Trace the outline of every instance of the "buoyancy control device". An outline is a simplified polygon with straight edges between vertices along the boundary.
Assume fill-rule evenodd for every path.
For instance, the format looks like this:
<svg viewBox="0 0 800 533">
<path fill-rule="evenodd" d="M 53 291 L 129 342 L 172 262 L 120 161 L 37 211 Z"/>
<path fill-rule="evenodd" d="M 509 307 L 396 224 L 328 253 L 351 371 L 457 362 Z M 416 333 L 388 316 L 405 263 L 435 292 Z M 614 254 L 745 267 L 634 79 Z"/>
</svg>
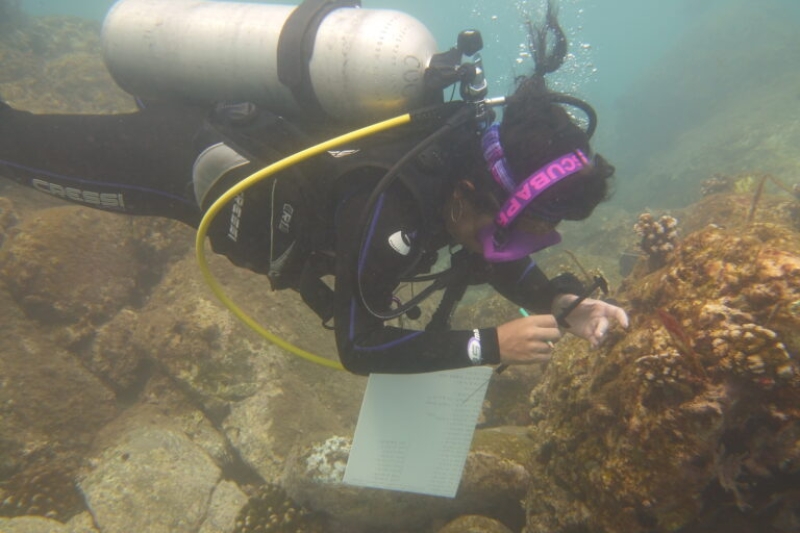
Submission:
<svg viewBox="0 0 800 533">
<path fill-rule="evenodd" d="M 106 66 L 119 86 L 133 95 L 147 99 L 173 98 L 198 102 L 247 101 L 259 104 L 285 116 L 328 117 L 338 122 L 362 124 L 382 119 L 426 105 L 442 94 L 425 88 L 425 72 L 437 50 L 436 42 L 430 31 L 413 17 L 398 11 L 361 8 L 359 0 L 307 0 L 298 6 L 197 0 L 118 0 L 107 15 L 102 28 L 102 43 Z"/>
</svg>

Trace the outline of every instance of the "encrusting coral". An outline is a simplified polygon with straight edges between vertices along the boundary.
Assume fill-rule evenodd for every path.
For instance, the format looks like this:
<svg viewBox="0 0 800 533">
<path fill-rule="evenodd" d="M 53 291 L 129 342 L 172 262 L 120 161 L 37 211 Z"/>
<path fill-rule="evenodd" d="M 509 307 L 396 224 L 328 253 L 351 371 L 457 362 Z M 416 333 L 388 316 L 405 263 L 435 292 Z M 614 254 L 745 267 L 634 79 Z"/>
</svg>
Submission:
<svg viewBox="0 0 800 533">
<path fill-rule="evenodd" d="M 236 520 L 234 533 L 322 533 L 324 523 L 321 517 L 313 514 L 299 506 L 289 498 L 281 488 L 272 484 L 265 484 L 259 488 L 240 512 Z"/>
<path fill-rule="evenodd" d="M 0 485 L 0 516 L 12 517 L 30 515 L 42 516 L 65 521 L 85 508 L 74 482 L 74 466 L 61 464 L 54 460 L 55 465 L 42 462 L 34 465 L 3 481 Z"/>
</svg>

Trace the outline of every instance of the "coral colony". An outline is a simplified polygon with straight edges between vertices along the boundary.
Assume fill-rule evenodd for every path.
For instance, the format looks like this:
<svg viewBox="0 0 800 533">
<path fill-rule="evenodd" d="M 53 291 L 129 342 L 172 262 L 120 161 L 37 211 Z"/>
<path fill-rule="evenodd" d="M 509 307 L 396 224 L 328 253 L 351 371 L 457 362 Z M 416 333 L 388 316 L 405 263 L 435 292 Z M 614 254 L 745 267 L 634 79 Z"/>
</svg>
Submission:
<svg viewBox="0 0 800 533">
<path fill-rule="evenodd" d="M 650 213 L 641 213 L 634 227 L 635 232 L 642 237 L 640 246 L 647 255 L 649 259 L 651 270 L 664 266 L 668 257 L 675 249 L 678 237 L 677 226 L 677 219 L 668 215 L 663 215 L 656 221 Z"/>
</svg>

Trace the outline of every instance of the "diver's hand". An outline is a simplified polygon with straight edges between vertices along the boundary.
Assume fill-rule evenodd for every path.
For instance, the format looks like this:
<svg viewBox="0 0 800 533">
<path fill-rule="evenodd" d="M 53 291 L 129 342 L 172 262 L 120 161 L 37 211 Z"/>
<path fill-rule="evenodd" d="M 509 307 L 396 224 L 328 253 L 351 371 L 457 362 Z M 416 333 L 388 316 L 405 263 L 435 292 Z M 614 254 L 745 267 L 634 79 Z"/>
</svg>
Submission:
<svg viewBox="0 0 800 533">
<path fill-rule="evenodd" d="M 560 339 L 562 335 L 558 327 L 555 317 L 551 315 L 532 315 L 503 324 L 497 327 L 497 331 L 502 364 L 529 364 L 548 361 L 552 355 L 553 347 L 552 343 Z"/>
<path fill-rule="evenodd" d="M 602 301 L 587 298 L 568 314 L 566 319 L 570 326 L 566 331 L 589 341 L 593 348 L 597 348 L 604 338 L 612 323 L 616 322 L 624 328 L 628 327 L 628 317 L 624 310 L 618 307 Z M 574 295 L 558 295 L 553 302 L 553 314 L 558 314 L 560 310 L 565 308 L 578 297 Z"/>
</svg>

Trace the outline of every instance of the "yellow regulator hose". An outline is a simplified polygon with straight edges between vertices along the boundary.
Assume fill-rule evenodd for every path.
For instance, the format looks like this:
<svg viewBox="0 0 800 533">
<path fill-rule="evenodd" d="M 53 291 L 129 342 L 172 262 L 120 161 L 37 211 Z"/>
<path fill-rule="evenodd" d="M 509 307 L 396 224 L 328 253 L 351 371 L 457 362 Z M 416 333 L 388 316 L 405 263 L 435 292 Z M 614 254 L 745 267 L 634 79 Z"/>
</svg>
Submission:
<svg viewBox="0 0 800 533">
<path fill-rule="evenodd" d="M 296 355 L 314 363 L 331 368 L 343 370 L 341 363 L 325 358 L 302 349 L 275 335 L 260 325 L 229 298 L 211 272 L 206 258 L 204 245 L 208 230 L 213 220 L 223 208 L 227 204 L 244 191 L 258 183 L 298 163 L 344 144 L 408 123 L 412 120 L 411 114 L 404 114 L 336 137 L 296 153 L 274 163 L 254 173 L 232 187 L 213 203 L 203 217 L 197 229 L 195 248 L 197 261 L 204 280 L 219 299 L 232 313 L 249 327 L 266 339 L 278 346 Z"/>
</svg>

